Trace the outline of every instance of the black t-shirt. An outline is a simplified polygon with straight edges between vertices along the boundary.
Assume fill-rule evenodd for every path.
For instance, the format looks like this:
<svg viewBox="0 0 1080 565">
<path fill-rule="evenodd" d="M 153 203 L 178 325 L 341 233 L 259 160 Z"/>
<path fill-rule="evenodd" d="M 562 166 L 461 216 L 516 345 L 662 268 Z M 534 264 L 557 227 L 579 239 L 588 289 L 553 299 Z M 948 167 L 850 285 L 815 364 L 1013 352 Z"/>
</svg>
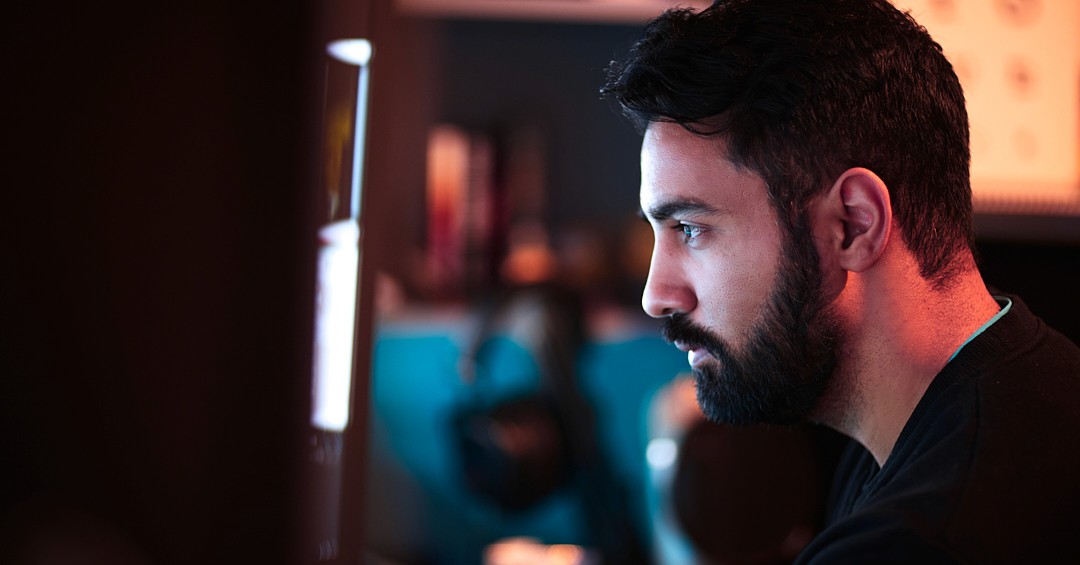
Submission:
<svg viewBox="0 0 1080 565">
<path fill-rule="evenodd" d="M 1039 563 L 1080 562 L 1080 348 L 1036 318 L 1018 298 L 1012 296 L 1013 306 L 1003 317 L 966 345 L 934 379 L 901 433 L 890 456 L 880 470 L 871 454 L 855 442 L 847 449 L 836 476 L 827 527 L 801 554 L 798 563 L 986 563 Z"/>
</svg>

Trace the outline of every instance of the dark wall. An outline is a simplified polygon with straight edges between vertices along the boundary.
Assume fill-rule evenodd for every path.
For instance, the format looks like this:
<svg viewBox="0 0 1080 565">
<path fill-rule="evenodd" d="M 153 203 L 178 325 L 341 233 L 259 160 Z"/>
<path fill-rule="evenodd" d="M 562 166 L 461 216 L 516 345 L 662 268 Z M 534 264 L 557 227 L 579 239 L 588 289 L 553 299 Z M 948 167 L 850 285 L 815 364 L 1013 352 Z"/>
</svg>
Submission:
<svg viewBox="0 0 1080 565">
<path fill-rule="evenodd" d="M 602 100 L 599 93 L 609 61 L 622 56 L 638 35 L 639 27 L 623 25 L 472 21 L 448 21 L 443 29 L 443 46 L 436 69 L 442 88 L 437 117 L 442 120 L 496 132 L 528 127 L 538 129 L 545 142 L 547 204 L 553 226 L 587 222 L 600 226 L 617 226 L 636 211 L 639 184 L 638 155 L 641 140 L 611 102 Z"/>
<path fill-rule="evenodd" d="M 309 1 L 280 2 L 108 3 L 19 3 L 5 8 L 2 57 L 4 90 L 3 289 L 0 299 L 0 430 L 4 479 L 0 484 L 0 563 L 281 563 L 294 556 L 299 442 L 307 400 L 314 261 L 310 169 L 318 76 L 315 71 L 317 15 Z"/>
<path fill-rule="evenodd" d="M 980 267 L 988 285 L 1001 291 L 1018 294 L 1035 314 L 1041 317 L 1047 324 L 1068 336 L 1076 343 L 1080 342 L 1080 240 L 1080 223 L 1073 221 L 1076 240 L 1072 241 L 1050 240 L 1038 238 L 1014 239 L 985 238 L 979 242 Z"/>
</svg>

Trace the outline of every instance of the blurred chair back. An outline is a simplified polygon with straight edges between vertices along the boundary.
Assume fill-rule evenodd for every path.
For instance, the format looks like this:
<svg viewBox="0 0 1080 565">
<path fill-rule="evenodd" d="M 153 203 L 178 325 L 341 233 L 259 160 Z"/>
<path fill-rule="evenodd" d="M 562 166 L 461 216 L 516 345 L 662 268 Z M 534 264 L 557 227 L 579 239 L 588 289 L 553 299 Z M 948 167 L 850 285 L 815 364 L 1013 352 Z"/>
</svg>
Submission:
<svg viewBox="0 0 1080 565">
<path fill-rule="evenodd" d="M 659 391 L 650 404 L 648 418 L 649 495 L 654 507 L 653 533 L 657 562 L 663 565 L 706 564 L 790 564 L 821 527 L 837 435 L 821 427 L 733 426 L 708 422 L 697 407 L 693 378 L 681 377 Z"/>
</svg>

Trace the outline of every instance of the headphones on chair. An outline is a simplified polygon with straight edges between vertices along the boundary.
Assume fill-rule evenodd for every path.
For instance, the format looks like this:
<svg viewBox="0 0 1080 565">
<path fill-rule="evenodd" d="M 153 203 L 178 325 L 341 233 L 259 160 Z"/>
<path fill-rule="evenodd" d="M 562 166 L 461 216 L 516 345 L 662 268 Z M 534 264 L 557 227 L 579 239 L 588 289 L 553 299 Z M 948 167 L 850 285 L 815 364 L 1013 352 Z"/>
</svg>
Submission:
<svg viewBox="0 0 1080 565">
<path fill-rule="evenodd" d="M 598 439 L 593 408 L 578 383 L 577 362 L 586 338 L 584 310 L 580 298 L 573 292 L 554 286 L 540 285 L 512 290 L 483 308 L 477 332 L 463 355 L 462 376 L 468 381 L 471 400 L 454 415 L 452 428 L 466 489 L 506 512 L 524 511 L 561 489 L 574 487 L 593 543 L 605 562 L 632 565 L 648 562 L 627 504 L 626 492 L 611 468 Z M 523 346 L 535 360 L 538 371 L 536 389 L 496 400 L 487 396 L 493 375 L 486 372 L 486 358 L 499 335 Z"/>
<path fill-rule="evenodd" d="M 573 368 L 582 337 L 576 304 L 550 289 L 537 287 L 511 291 L 483 308 L 478 329 L 462 357 L 462 374 L 467 381 L 470 398 L 454 416 L 453 428 L 465 484 L 469 491 L 507 511 L 525 510 L 567 484 L 573 473 L 575 456 L 571 436 L 573 425 L 569 397 L 578 396 Z M 489 358 L 500 343 L 497 337 L 503 337 L 523 347 L 536 363 L 538 370 L 535 390 L 499 396 L 489 368 Z"/>
</svg>

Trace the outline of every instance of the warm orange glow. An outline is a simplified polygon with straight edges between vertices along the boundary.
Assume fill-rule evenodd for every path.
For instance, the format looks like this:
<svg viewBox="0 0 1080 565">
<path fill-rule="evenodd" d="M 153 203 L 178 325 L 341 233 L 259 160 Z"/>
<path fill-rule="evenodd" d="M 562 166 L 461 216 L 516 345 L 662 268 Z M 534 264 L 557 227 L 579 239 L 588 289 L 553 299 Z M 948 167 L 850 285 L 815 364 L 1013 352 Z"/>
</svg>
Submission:
<svg viewBox="0 0 1080 565">
<path fill-rule="evenodd" d="M 995 1 L 945 2 L 930 0 L 892 0 L 896 7 L 910 11 L 943 48 L 962 83 L 970 119 L 971 149 L 971 179 L 977 209 L 989 211 L 999 209 L 1020 211 L 1080 202 L 1080 87 L 1080 36 L 1075 32 L 1080 18 L 1080 3 L 1071 0 L 1051 1 Z"/>
<path fill-rule="evenodd" d="M 510 538 L 490 545 L 485 552 L 484 565 L 588 565 L 588 555 L 584 549 L 579 546 L 566 544 L 545 545 L 531 538 Z"/>
<path fill-rule="evenodd" d="M 469 164 L 469 138 L 467 133 L 459 128 L 447 125 L 439 125 L 431 129 L 428 139 L 426 192 L 428 211 L 428 273 L 435 285 L 442 285 L 458 276 L 461 270 L 464 221 L 465 212 L 463 203 L 468 186 Z"/>
<path fill-rule="evenodd" d="M 443 125 L 434 127 L 429 135 L 427 154 L 428 165 L 427 170 L 427 189 L 428 205 L 437 216 L 455 213 L 456 204 L 461 200 L 467 181 L 469 141 L 466 133 L 458 128 Z"/>
</svg>

